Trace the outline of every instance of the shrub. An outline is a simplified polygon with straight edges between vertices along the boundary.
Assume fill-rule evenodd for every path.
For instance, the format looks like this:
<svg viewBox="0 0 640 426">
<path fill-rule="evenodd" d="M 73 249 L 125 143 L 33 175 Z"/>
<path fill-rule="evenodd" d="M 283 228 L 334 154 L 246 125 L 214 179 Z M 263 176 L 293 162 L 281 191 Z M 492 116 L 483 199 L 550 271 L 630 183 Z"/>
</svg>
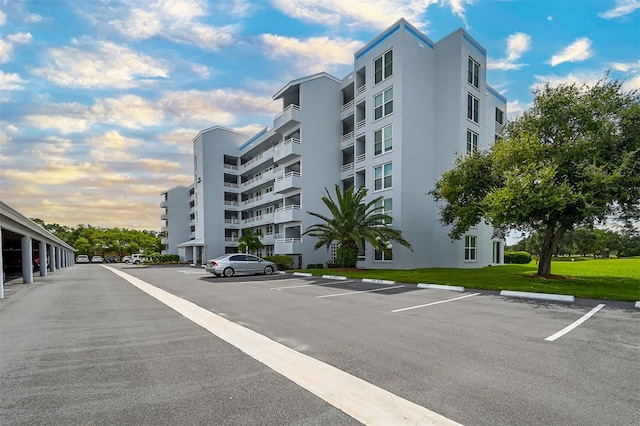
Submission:
<svg viewBox="0 0 640 426">
<path fill-rule="evenodd" d="M 339 266 L 336 260 L 334 259 L 333 259 L 327 262 L 327 268 L 338 268 Z"/>
<path fill-rule="evenodd" d="M 532 255 L 527 252 L 519 251 L 521 252 L 504 252 L 504 264 L 529 264 L 532 260 Z"/>
<path fill-rule="evenodd" d="M 307 269 L 316 269 L 316 264 L 308 264 L 307 267 Z"/>
<path fill-rule="evenodd" d="M 279 270 L 288 270 L 293 269 L 293 258 L 289 256 L 283 255 L 274 255 L 272 256 L 267 256 L 265 259 L 272 262 L 276 264 Z"/>
<path fill-rule="evenodd" d="M 349 247 L 341 245 L 337 248 L 336 254 L 336 258 L 339 265 L 341 267 L 351 268 L 356 266 L 359 251 L 358 247 Z"/>
<path fill-rule="evenodd" d="M 324 267 L 325 266 L 321 263 L 317 263 L 319 264 L 315 264 L 315 268 L 318 269 L 323 269 Z"/>
</svg>

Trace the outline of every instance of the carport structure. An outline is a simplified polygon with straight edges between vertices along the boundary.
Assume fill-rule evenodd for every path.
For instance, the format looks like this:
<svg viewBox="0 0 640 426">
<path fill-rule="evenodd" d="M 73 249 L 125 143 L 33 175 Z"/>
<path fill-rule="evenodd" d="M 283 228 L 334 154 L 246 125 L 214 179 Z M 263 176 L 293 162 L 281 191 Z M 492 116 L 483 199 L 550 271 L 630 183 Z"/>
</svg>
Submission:
<svg viewBox="0 0 640 426">
<path fill-rule="evenodd" d="M 39 272 L 40 276 L 45 276 L 50 272 L 54 272 L 58 269 L 73 265 L 75 249 L 54 235 L 6 204 L 0 200 L 0 265 L 2 272 L 0 279 L 0 298 L 4 298 L 4 284 L 8 277 L 22 277 L 23 283 L 33 283 L 34 271 Z"/>
</svg>

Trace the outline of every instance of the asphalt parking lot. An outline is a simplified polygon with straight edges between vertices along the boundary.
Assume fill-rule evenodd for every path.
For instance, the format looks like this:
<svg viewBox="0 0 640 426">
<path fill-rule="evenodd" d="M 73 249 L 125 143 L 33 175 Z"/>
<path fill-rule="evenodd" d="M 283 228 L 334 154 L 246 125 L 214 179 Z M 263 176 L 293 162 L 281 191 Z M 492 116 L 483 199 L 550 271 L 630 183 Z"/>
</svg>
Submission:
<svg viewBox="0 0 640 426">
<path fill-rule="evenodd" d="M 491 292 L 470 291 L 458 292 L 418 288 L 414 285 L 398 283 L 391 284 L 287 275 L 217 278 L 197 268 L 140 268 L 118 264 L 117 269 L 271 340 L 363 380 L 406 400 L 460 423 L 470 425 L 518 425 L 541 424 L 584 425 L 596 424 L 625 425 L 637 424 L 640 416 L 640 311 L 630 303 L 584 300 L 569 303 L 507 298 Z M 325 417 L 293 417 L 288 422 L 300 424 L 350 424 L 350 417 L 330 411 Z M 149 297 L 127 288 L 130 284 L 119 278 L 110 277 L 112 288 L 128 292 L 145 303 L 154 303 Z M 287 416 L 262 424 L 283 424 Z M 233 413 L 228 413 L 226 424 L 236 424 Z M 294 400 L 303 397 L 289 389 Z M 281 383 L 270 390 L 277 393 Z M 161 312 L 171 310 L 160 305 Z"/>
</svg>

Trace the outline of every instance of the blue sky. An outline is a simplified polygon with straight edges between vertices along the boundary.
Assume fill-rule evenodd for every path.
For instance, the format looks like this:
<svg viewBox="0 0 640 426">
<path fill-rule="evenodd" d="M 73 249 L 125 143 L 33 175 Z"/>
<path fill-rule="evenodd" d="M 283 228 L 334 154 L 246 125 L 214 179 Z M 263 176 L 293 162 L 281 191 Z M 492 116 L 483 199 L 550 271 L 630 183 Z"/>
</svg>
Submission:
<svg viewBox="0 0 640 426">
<path fill-rule="evenodd" d="M 323 70 L 341 79 L 352 70 L 354 52 L 403 16 L 435 43 L 461 26 L 488 50 L 488 82 L 508 99 L 509 118 L 530 107 L 536 85 L 597 81 L 608 70 L 629 89 L 640 88 L 640 0 L 597 1 L 371 0 L 150 0 L 0 1 L 0 199 L 29 217 L 72 226 L 82 223 L 97 226 L 160 229 L 160 191 L 192 183 L 192 138 L 201 130 L 218 124 L 251 134 L 269 125 L 282 106 L 271 97 L 289 81 Z"/>
</svg>

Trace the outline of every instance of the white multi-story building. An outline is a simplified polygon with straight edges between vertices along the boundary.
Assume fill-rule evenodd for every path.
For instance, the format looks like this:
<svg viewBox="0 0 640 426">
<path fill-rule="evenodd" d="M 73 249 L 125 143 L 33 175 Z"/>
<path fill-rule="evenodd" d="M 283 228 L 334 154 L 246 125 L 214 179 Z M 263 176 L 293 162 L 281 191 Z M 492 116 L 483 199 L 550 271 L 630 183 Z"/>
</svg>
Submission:
<svg viewBox="0 0 640 426">
<path fill-rule="evenodd" d="M 282 101 L 282 112 L 275 117 L 272 128 L 264 130 L 252 137 L 219 127 L 203 130 L 194 140 L 194 176 L 190 239 L 177 245 L 185 259 L 199 262 L 226 252 L 236 252 L 242 229 L 250 229 L 261 234 L 264 247 L 260 255 L 281 254 L 293 256 L 296 268 L 329 261 L 333 254 L 323 249 L 312 251 L 316 239 L 301 235 L 307 227 L 319 221 L 307 212 L 328 213 L 321 199 L 326 187 L 332 195 L 336 184 L 344 188 L 366 186 L 370 199 L 383 196 L 382 209 L 393 217 L 393 224 L 413 246 L 413 252 L 396 244 L 391 258 L 369 247 L 361 255 L 358 265 L 365 268 L 476 267 L 502 263 L 504 240 L 491 226 L 480 224 L 470 229 L 461 240 L 452 242 L 439 219 L 439 208 L 428 193 L 444 172 L 452 167 L 456 158 L 474 150 L 488 148 L 502 130 L 506 111 L 506 99 L 486 84 L 486 51 L 461 28 L 438 42 L 433 42 L 402 18 L 355 54 L 353 72 L 341 80 L 323 72 L 292 81 L 274 95 L 274 99 Z M 173 220 L 168 223 L 167 236 L 173 232 Z"/>
</svg>

